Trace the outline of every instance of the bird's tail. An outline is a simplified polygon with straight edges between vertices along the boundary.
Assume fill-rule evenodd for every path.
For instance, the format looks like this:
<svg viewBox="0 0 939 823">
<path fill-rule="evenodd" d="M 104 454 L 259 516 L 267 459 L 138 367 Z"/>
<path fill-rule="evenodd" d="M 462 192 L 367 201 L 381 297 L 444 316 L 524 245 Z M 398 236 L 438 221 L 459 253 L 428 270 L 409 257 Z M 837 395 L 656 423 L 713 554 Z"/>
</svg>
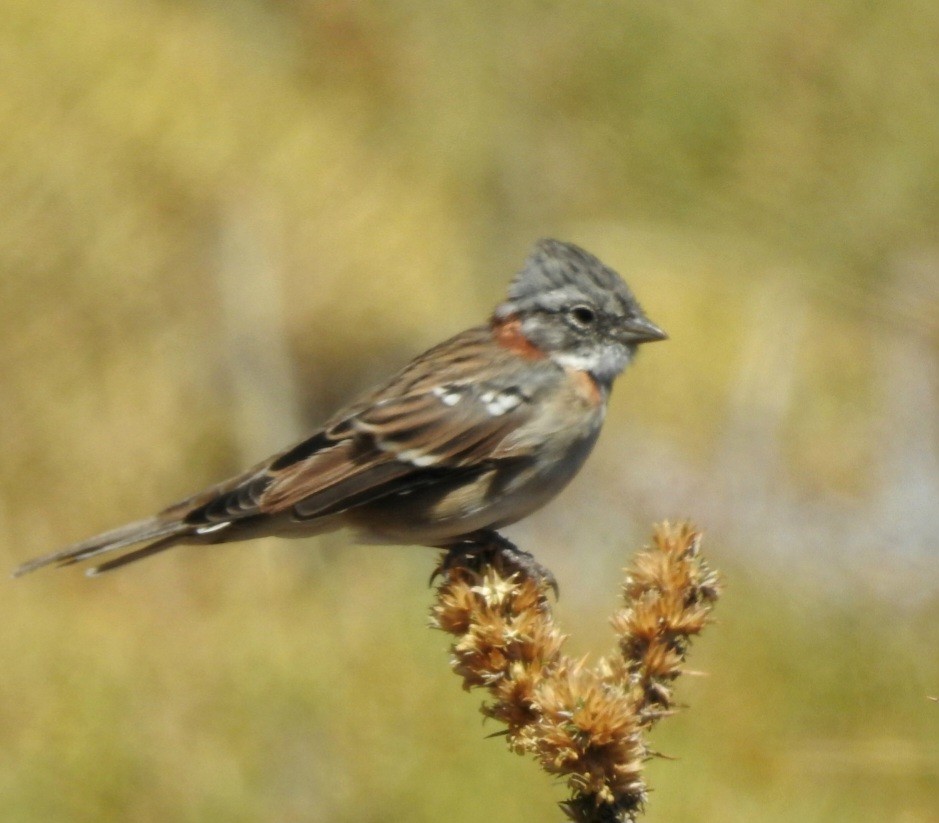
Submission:
<svg viewBox="0 0 939 823">
<path fill-rule="evenodd" d="M 181 521 L 162 519 L 158 516 L 134 522 L 70 545 L 56 552 L 35 558 L 21 565 L 12 574 L 17 577 L 49 565 L 66 566 L 98 556 L 113 553 L 137 544 L 148 544 L 129 552 L 114 557 L 88 569 L 87 574 L 93 576 L 161 552 L 185 541 L 188 536 L 193 533 L 193 527 Z"/>
</svg>

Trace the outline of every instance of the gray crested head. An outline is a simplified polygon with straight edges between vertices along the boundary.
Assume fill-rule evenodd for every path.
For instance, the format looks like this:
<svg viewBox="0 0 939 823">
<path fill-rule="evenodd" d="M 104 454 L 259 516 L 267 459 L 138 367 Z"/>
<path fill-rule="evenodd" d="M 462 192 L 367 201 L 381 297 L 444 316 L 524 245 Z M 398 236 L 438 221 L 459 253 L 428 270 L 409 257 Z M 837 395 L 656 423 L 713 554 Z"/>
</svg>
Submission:
<svg viewBox="0 0 939 823">
<path fill-rule="evenodd" d="M 619 275 L 593 255 L 576 245 L 552 239 L 542 239 L 537 242 L 522 268 L 510 285 L 506 301 L 496 308 L 494 318 L 498 323 L 514 316 L 520 320 L 522 334 L 561 365 L 590 372 L 602 383 L 609 385 L 631 360 L 639 344 L 667 338 L 665 333 L 649 321 L 629 288 Z"/>
</svg>

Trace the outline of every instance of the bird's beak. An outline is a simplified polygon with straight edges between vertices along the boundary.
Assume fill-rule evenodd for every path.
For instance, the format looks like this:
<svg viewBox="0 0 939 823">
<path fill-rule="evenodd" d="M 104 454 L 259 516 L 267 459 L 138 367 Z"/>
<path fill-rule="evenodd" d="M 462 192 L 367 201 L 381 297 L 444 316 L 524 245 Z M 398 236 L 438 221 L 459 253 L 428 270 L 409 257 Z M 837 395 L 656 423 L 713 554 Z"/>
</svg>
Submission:
<svg viewBox="0 0 939 823">
<path fill-rule="evenodd" d="M 644 317 L 628 319 L 619 325 L 619 336 L 625 342 L 634 344 L 659 341 L 667 339 L 668 335 L 660 328 Z"/>
</svg>

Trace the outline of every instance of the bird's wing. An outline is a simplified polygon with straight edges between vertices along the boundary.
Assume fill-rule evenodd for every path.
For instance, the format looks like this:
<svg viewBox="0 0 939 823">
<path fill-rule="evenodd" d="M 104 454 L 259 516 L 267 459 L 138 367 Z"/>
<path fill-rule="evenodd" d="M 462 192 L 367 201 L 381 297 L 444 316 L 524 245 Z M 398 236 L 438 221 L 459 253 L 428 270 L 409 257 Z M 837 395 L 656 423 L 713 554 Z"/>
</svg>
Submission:
<svg viewBox="0 0 939 823">
<path fill-rule="evenodd" d="M 489 328 L 481 327 L 461 333 L 424 354 L 382 386 L 341 411 L 311 437 L 240 476 L 175 507 L 189 523 L 207 525 L 290 511 L 299 518 L 309 518 L 339 511 L 433 481 L 440 473 L 488 468 L 494 460 L 524 457 L 531 449 L 510 436 L 534 414 L 533 393 L 520 387 L 532 384 L 532 367 L 493 342 Z M 487 369 L 499 378 L 494 382 L 478 381 L 480 362 L 492 366 L 497 359 L 497 367 Z M 445 369 L 428 368 L 429 363 L 446 363 Z"/>
<path fill-rule="evenodd" d="M 274 462 L 265 476 L 268 481 L 256 501 L 259 511 L 274 514 L 290 508 L 300 517 L 308 518 L 348 508 L 433 481 L 441 472 L 468 471 L 491 466 L 493 457 L 508 435 L 529 420 L 532 408 L 529 399 L 515 389 L 500 389 L 484 384 L 449 384 L 398 396 L 385 397 L 335 423 L 321 434 L 331 444 L 310 454 L 302 447 L 295 449 L 297 460 L 288 455 Z M 521 451 L 501 450 L 501 458 L 522 457 Z"/>
</svg>

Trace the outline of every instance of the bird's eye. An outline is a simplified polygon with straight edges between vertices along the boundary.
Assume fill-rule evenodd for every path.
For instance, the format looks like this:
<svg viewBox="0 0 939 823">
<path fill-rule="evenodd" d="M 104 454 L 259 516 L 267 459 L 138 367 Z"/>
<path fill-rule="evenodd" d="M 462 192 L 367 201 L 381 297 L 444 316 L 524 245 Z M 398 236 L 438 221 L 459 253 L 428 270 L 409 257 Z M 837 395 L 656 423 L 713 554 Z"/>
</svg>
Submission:
<svg viewBox="0 0 939 823">
<path fill-rule="evenodd" d="M 579 305 L 572 308 L 569 313 L 571 317 L 577 325 L 584 327 L 592 325 L 596 320 L 596 312 L 590 307 L 586 305 Z"/>
</svg>

